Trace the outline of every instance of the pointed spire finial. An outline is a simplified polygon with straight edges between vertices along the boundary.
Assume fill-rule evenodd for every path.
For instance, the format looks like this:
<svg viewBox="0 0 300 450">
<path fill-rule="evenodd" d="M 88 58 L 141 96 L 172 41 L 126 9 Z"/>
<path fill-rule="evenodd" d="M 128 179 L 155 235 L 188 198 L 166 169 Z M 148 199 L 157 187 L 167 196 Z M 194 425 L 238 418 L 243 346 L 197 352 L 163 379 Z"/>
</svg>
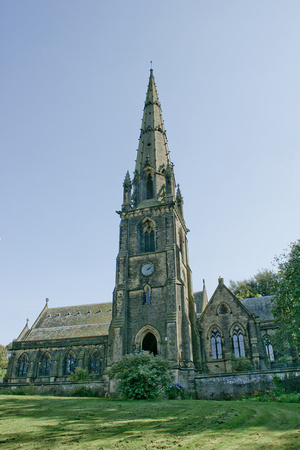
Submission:
<svg viewBox="0 0 300 450">
<path fill-rule="evenodd" d="M 177 186 L 176 201 L 176 203 L 180 212 L 182 217 L 183 217 L 183 199 L 180 188 L 179 183 Z"/>
<path fill-rule="evenodd" d="M 129 171 L 127 171 L 123 184 L 123 186 L 131 189 L 131 181 Z"/>
<path fill-rule="evenodd" d="M 150 71 L 152 71 L 153 70 L 152 65 L 152 61 L 150 61 Z"/>
<path fill-rule="evenodd" d="M 127 171 L 123 184 L 123 201 L 122 210 L 126 210 L 130 209 L 131 205 L 131 195 L 132 185 L 129 173 L 129 171 Z"/>
</svg>

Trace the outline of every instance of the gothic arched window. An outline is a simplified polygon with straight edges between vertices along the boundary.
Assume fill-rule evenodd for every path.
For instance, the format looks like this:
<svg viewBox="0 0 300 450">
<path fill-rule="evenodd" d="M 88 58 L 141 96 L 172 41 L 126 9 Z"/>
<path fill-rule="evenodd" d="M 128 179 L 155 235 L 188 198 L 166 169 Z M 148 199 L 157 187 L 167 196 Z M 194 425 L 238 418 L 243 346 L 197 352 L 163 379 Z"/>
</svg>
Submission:
<svg viewBox="0 0 300 450">
<path fill-rule="evenodd" d="M 89 359 L 89 373 L 94 374 L 100 374 L 102 370 L 102 363 L 99 352 L 96 350 L 94 350 L 91 355 Z"/>
<path fill-rule="evenodd" d="M 39 376 L 50 376 L 51 370 L 51 361 L 50 357 L 48 353 L 44 354 L 40 363 L 39 372 Z"/>
<path fill-rule="evenodd" d="M 229 312 L 228 306 L 224 303 L 222 303 L 219 308 L 219 314 L 228 314 Z"/>
<path fill-rule="evenodd" d="M 235 357 L 243 357 L 245 356 L 244 341 L 244 337 L 242 332 L 240 328 L 236 325 L 233 331 L 232 342 L 233 340 L 233 350 Z"/>
<path fill-rule="evenodd" d="M 146 198 L 148 199 L 152 199 L 153 197 L 153 179 L 151 175 L 152 174 L 148 174 L 147 176 L 146 185 Z"/>
<path fill-rule="evenodd" d="M 269 336 L 266 335 L 264 338 L 264 341 L 266 352 L 270 361 L 274 361 L 275 360 L 273 346 L 270 340 Z"/>
<path fill-rule="evenodd" d="M 76 360 L 75 356 L 73 352 L 69 352 L 66 358 L 65 362 L 64 373 L 65 375 L 69 375 L 70 373 L 74 373 L 75 371 Z"/>
<path fill-rule="evenodd" d="M 222 359 L 222 349 L 221 336 L 219 330 L 218 330 L 215 328 L 214 328 L 211 333 L 211 345 L 212 359 Z"/>
<path fill-rule="evenodd" d="M 142 224 L 141 231 L 141 251 L 144 252 L 151 252 L 155 251 L 155 237 L 154 226 L 152 222 L 148 219 Z"/>
<path fill-rule="evenodd" d="M 145 252 L 153 252 L 154 250 L 154 233 L 153 229 L 149 228 L 148 228 L 145 233 L 144 235 L 145 241 Z"/>
<path fill-rule="evenodd" d="M 147 285 L 146 287 L 145 285 L 143 297 L 143 302 L 144 304 L 148 304 L 151 303 L 151 290 L 149 286 Z"/>
<path fill-rule="evenodd" d="M 18 361 L 17 376 L 20 377 L 26 377 L 27 375 L 29 363 L 28 362 L 28 358 L 26 354 L 24 354 L 26 353 L 22 354 Z"/>
</svg>

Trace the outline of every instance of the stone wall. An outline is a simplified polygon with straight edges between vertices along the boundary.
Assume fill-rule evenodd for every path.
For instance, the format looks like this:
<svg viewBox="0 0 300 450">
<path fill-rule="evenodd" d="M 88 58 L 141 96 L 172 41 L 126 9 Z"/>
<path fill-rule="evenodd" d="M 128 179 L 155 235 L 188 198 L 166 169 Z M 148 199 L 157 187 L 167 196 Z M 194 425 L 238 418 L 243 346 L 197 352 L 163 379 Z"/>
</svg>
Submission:
<svg viewBox="0 0 300 450">
<path fill-rule="evenodd" d="M 295 375 L 300 377 L 300 369 L 280 369 L 276 370 L 270 370 L 262 371 L 214 375 L 204 375 L 195 377 L 195 386 L 196 398 L 201 399 L 219 400 L 229 398 L 229 397 L 238 398 L 246 395 L 250 395 L 256 392 L 262 392 L 266 390 L 274 390 L 275 386 L 273 382 L 273 377 L 276 376 L 282 379 L 286 376 Z"/>
<path fill-rule="evenodd" d="M 107 384 L 103 381 L 97 381 L 67 382 L 68 381 L 63 382 L 41 383 L 37 382 L 33 383 L 20 382 L 16 383 L 8 383 L 10 384 L 4 382 L 0 384 L 0 390 L 11 391 L 11 390 L 23 388 L 38 394 L 45 395 L 45 394 L 54 395 L 68 395 L 77 390 L 81 388 L 87 388 L 97 392 L 99 397 L 105 397 L 107 392 Z"/>
</svg>

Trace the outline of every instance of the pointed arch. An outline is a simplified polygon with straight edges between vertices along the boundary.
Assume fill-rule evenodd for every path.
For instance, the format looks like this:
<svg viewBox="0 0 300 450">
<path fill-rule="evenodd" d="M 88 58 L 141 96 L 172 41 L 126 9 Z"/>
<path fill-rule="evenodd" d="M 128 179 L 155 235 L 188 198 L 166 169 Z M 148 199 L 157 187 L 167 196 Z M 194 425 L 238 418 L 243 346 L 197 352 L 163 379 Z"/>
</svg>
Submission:
<svg viewBox="0 0 300 450">
<path fill-rule="evenodd" d="M 101 374 L 102 372 L 102 361 L 100 353 L 97 349 L 94 349 L 91 353 L 89 357 L 88 366 L 88 370 L 90 374 Z"/>
<path fill-rule="evenodd" d="M 223 358 L 222 345 L 222 337 L 221 330 L 215 325 L 213 325 L 210 329 L 209 335 L 208 338 L 210 339 L 211 353 L 212 359 L 221 359 Z"/>
<path fill-rule="evenodd" d="M 229 314 L 231 313 L 231 309 L 227 303 L 226 302 L 223 302 L 218 306 L 217 310 L 217 314 L 226 315 L 224 314 Z"/>
<path fill-rule="evenodd" d="M 26 377 L 28 372 L 29 364 L 29 362 L 28 357 L 26 353 L 24 353 L 19 357 L 17 365 L 17 376 L 20 377 Z"/>
<path fill-rule="evenodd" d="M 48 352 L 47 352 L 43 354 L 39 363 L 39 370 L 38 375 L 41 376 L 45 376 L 49 377 L 51 373 L 51 358 Z"/>
<path fill-rule="evenodd" d="M 146 199 L 152 199 L 154 195 L 154 191 L 153 178 L 151 173 L 149 173 L 145 176 L 147 176 L 146 181 Z"/>
<path fill-rule="evenodd" d="M 158 351 L 157 344 L 157 340 L 155 336 L 152 332 L 149 331 L 144 337 L 142 343 L 142 350 L 145 351 L 150 351 L 148 352 L 155 354 L 153 355 L 157 355 Z"/>
<path fill-rule="evenodd" d="M 150 351 L 155 354 L 160 354 L 161 344 L 161 338 L 159 333 L 155 328 L 150 325 L 147 325 L 140 329 L 136 335 L 135 342 L 135 346 L 138 351 L 146 350 Z"/>
<path fill-rule="evenodd" d="M 70 373 L 74 373 L 75 371 L 76 363 L 76 359 L 75 354 L 71 351 L 69 351 L 66 356 L 64 363 L 64 375 L 70 375 Z"/>
<path fill-rule="evenodd" d="M 266 334 L 263 338 L 263 340 L 265 347 L 266 353 L 270 362 L 275 361 L 274 351 L 272 343 L 269 335 Z"/>
<path fill-rule="evenodd" d="M 243 329 L 242 328 L 239 324 L 235 324 L 232 328 L 232 343 L 234 356 L 237 358 L 240 357 L 244 357 L 245 355 L 244 334 L 245 334 Z"/>
<path fill-rule="evenodd" d="M 155 224 L 152 219 L 151 219 L 147 217 L 140 224 L 140 247 L 141 251 L 146 253 L 149 252 L 154 252 L 155 250 Z"/>
<path fill-rule="evenodd" d="M 152 292 L 151 288 L 147 283 L 144 287 L 143 298 L 143 304 L 150 304 L 152 301 Z"/>
</svg>

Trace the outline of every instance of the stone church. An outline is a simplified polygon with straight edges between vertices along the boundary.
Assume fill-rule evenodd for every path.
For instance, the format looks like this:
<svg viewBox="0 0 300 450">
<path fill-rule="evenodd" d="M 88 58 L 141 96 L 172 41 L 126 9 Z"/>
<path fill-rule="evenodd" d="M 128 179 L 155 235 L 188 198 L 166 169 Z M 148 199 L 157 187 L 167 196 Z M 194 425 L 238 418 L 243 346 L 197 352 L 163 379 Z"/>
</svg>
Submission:
<svg viewBox="0 0 300 450">
<path fill-rule="evenodd" d="M 170 362 L 176 378 L 192 390 L 195 378 L 234 373 L 241 357 L 248 371 L 262 371 L 276 365 L 276 356 L 273 349 L 272 340 L 276 327 L 271 311 L 271 297 L 264 297 L 238 300 L 219 277 L 217 288 L 208 302 L 204 283 L 202 292 L 193 293 L 188 249 L 187 228 L 183 212 L 183 200 L 179 187 L 176 183 L 154 77 L 151 69 L 145 103 L 134 175 L 132 180 L 128 171 L 123 184 L 123 203 L 119 212 L 120 220 L 119 251 L 116 264 L 116 281 L 112 303 L 101 303 L 67 307 L 49 307 L 48 301 L 30 329 L 27 324 L 11 345 L 11 356 L 5 382 L 9 386 L 32 383 L 39 385 L 70 384 L 70 376 L 77 366 L 86 369 L 91 380 L 102 382 L 109 389 L 108 383 L 105 379 L 105 368 L 128 353 L 145 350 L 162 356 Z"/>
</svg>

